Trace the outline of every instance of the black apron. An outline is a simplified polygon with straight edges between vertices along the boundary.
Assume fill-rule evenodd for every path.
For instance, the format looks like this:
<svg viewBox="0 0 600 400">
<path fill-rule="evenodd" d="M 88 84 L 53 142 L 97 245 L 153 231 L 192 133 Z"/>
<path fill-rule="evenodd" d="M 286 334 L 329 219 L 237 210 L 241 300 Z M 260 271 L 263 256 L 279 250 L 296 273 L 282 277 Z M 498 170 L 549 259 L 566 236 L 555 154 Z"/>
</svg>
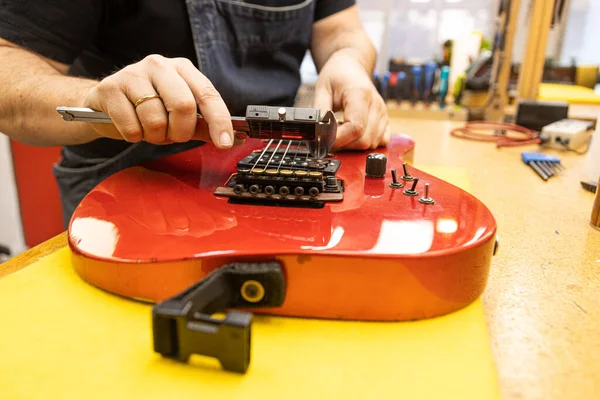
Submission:
<svg viewBox="0 0 600 400">
<path fill-rule="evenodd" d="M 246 106 L 251 104 L 292 106 L 300 83 L 300 65 L 310 44 L 315 4 L 314 0 L 306 0 L 294 6 L 269 7 L 233 0 L 186 0 L 187 7 L 200 71 L 211 81 L 223 98 L 232 115 L 244 115 Z M 195 141 L 170 145 L 154 145 L 144 142 L 132 144 L 113 156 L 106 158 L 85 158 L 69 146 L 63 148 L 61 161 L 53 167 L 53 171 L 58 183 L 63 208 L 63 223 L 67 226 L 75 209 L 85 195 L 104 179 L 123 169 L 193 148 L 204 143 Z"/>
</svg>

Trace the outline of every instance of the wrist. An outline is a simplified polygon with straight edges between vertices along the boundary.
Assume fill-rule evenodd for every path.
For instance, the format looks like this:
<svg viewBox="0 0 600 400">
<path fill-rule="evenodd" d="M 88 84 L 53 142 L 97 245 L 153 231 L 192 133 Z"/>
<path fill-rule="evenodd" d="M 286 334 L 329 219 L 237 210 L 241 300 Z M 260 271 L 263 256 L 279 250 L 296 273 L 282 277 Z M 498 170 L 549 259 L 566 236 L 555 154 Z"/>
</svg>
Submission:
<svg viewBox="0 0 600 400">
<path fill-rule="evenodd" d="M 374 68 L 365 56 L 362 51 L 356 48 L 352 47 L 345 47 L 339 49 L 332 53 L 327 63 L 332 61 L 336 62 L 351 62 L 356 63 L 370 76 Z"/>
</svg>

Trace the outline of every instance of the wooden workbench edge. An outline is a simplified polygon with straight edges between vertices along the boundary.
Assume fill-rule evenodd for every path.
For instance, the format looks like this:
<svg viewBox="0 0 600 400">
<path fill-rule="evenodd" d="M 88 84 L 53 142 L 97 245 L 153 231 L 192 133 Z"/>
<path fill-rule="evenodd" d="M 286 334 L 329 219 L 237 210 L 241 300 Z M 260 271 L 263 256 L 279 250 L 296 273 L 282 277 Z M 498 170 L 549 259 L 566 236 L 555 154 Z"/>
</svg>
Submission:
<svg viewBox="0 0 600 400">
<path fill-rule="evenodd" d="M 66 231 L 58 235 L 21 254 L 14 257 L 0 265 L 0 278 L 22 269 L 41 258 L 53 253 L 67 245 L 67 233 Z"/>
</svg>

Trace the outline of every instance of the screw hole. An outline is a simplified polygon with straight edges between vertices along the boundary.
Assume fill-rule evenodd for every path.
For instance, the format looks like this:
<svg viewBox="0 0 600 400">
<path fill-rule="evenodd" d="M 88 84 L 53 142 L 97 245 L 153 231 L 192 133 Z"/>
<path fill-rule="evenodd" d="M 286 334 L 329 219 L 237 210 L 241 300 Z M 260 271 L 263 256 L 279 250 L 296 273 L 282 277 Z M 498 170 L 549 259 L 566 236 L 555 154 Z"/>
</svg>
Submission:
<svg viewBox="0 0 600 400">
<path fill-rule="evenodd" d="M 314 117 L 310 116 L 309 115 L 309 119 L 312 119 Z"/>
<path fill-rule="evenodd" d="M 248 302 L 252 303 L 256 303 L 262 300 L 265 295 L 265 291 L 264 287 L 259 281 L 250 280 L 243 283 L 241 289 L 241 294 L 244 299 Z"/>
</svg>

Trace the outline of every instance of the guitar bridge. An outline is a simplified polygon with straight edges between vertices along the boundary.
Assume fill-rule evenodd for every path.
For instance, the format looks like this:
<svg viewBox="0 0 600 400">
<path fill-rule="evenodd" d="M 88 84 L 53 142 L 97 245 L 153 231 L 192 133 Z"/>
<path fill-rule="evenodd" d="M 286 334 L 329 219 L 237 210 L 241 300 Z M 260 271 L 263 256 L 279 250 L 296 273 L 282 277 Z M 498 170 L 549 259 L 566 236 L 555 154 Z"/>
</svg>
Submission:
<svg viewBox="0 0 600 400">
<path fill-rule="evenodd" d="M 237 172 L 232 175 L 225 184 L 215 190 L 214 195 L 229 197 L 231 202 L 261 205 L 268 205 L 310 207 L 323 207 L 325 202 L 343 201 L 344 183 L 335 176 L 341 165 L 339 160 L 328 158 L 319 161 L 311 156 L 307 149 L 301 149 L 299 145 L 290 151 L 291 143 L 283 150 L 280 141 L 276 148 L 267 147 L 263 150 L 256 150 L 238 162 L 237 167 Z"/>
</svg>

